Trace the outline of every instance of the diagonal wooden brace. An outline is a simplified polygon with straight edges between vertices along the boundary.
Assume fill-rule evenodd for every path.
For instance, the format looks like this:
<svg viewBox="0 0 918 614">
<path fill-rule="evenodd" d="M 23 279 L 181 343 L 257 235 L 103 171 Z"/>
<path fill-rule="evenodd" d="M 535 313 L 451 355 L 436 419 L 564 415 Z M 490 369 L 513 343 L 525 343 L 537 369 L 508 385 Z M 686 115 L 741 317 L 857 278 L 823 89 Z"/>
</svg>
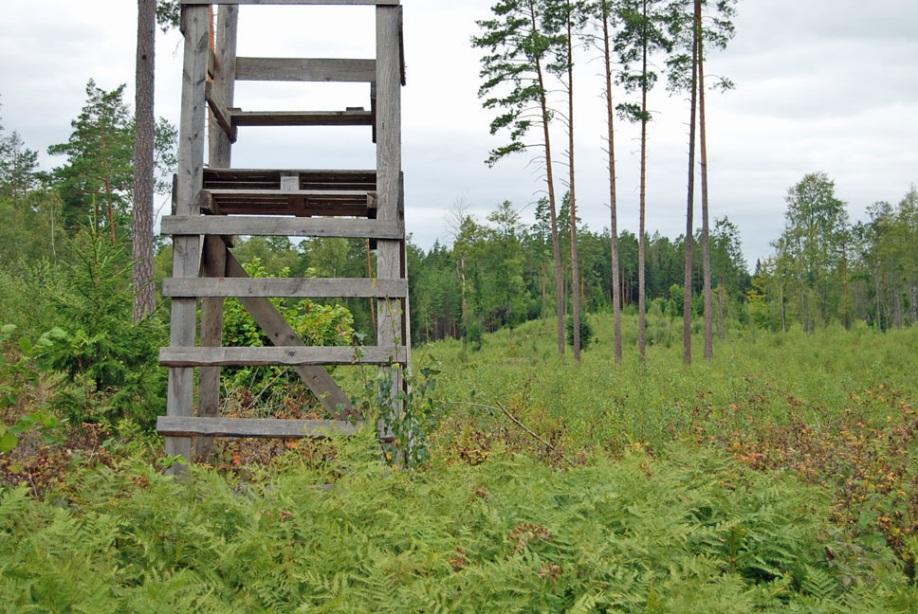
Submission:
<svg viewBox="0 0 918 614">
<path fill-rule="evenodd" d="M 294 368 L 304 382 L 321 402 L 327 411 L 334 417 L 340 419 L 357 417 L 357 413 L 348 397 L 323 367 L 311 366 L 299 366 Z M 270 301 L 264 298 L 237 298 L 255 320 L 258 325 L 271 340 L 275 346 L 305 346 L 305 344 Z M 226 251 L 226 277 L 248 277 L 247 272 L 229 250 L 224 247 Z"/>
</svg>

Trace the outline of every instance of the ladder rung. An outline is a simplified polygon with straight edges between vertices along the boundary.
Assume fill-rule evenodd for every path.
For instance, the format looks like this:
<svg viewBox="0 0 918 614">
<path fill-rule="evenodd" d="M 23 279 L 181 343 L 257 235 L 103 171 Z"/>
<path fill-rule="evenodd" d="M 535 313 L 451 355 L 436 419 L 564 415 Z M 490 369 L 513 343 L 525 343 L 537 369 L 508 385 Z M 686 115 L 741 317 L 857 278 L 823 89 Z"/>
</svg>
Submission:
<svg viewBox="0 0 918 614">
<path fill-rule="evenodd" d="M 163 286 L 163 295 L 167 297 L 192 298 L 228 298 L 232 297 L 253 298 L 366 298 L 389 299 L 406 298 L 408 290 L 407 279 L 365 279 L 355 278 L 347 279 L 335 278 L 316 279 L 294 278 L 290 279 L 250 278 L 171 278 L 165 280 Z"/>
<path fill-rule="evenodd" d="M 374 82 L 376 78 L 376 61 L 371 59 L 311 59 L 238 57 L 236 61 L 236 79 L 242 81 L 277 81 L 300 82 Z"/>
<path fill-rule="evenodd" d="M 272 111 L 264 112 L 260 111 L 248 112 L 236 110 L 229 110 L 229 115 L 234 127 L 256 126 L 260 127 L 281 126 L 287 127 L 294 126 L 372 126 L 374 122 L 373 112 L 364 110 L 346 111 L 305 111 L 301 112 L 287 111 L 276 112 Z"/>
<path fill-rule="evenodd" d="M 262 438 L 292 439 L 297 438 L 326 438 L 333 435 L 354 436 L 362 426 L 362 423 L 351 423 L 346 421 L 324 420 L 239 419 L 229 418 L 160 416 L 157 421 L 157 431 L 163 435 L 187 437 L 196 436 Z"/>
<path fill-rule="evenodd" d="M 162 366 L 178 368 L 247 366 L 294 366 L 363 364 L 386 365 L 397 363 L 404 364 L 407 359 L 407 349 L 403 346 L 381 347 L 355 347 L 178 347 L 162 348 L 160 352 L 160 362 Z"/>
<path fill-rule="evenodd" d="M 161 233 L 165 235 L 273 236 L 359 238 L 397 240 L 404 239 L 404 226 L 398 222 L 360 219 L 326 219 L 275 217 L 259 217 L 249 216 L 243 217 L 219 216 L 166 216 L 162 218 Z"/>
</svg>

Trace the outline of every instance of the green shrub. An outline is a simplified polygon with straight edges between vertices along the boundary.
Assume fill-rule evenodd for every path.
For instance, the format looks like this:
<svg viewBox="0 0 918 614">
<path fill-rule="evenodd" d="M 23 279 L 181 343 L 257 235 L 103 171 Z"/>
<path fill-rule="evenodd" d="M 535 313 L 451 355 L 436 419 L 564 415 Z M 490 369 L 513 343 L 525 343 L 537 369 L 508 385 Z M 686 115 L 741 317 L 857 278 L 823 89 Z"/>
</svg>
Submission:
<svg viewBox="0 0 918 614">
<path fill-rule="evenodd" d="M 73 239 L 70 246 L 71 260 L 66 266 L 66 284 L 61 293 L 53 297 L 62 330 L 42 352 L 41 359 L 45 367 L 64 375 L 67 385 L 59 388 L 54 404 L 71 423 L 100 422 L 112 425 L 124 418 L 133 419 L 145 428 L 152 429 L 156 416 L 163 414 L 165 394 L 165 371 L 158 366 L 158 351 L 167 339 L 161 321 L 152 317 L 135 324 L 132 318 L 131 264 L 122 248 L 86 229 Z"/>
<path fill-rule="evenodd" d="M 359 340 L 354 327 L 353 315 L 345 306 L 322 304 L 307 300 L 295 301 L 271 300 L 274 305 L 305 344 L 312 346 L 354 346 Z M 228 393 L 243 391 L 255 398 L 262 398 L 274 394 L 284 396 L 287 392 L 275 384 L 284 383 L 301 387 L 299 377 L 290 369 L 279 367 L 262 368 L 235 368 L 223 370 L 223 385 Z M 224 342 L 225 346 L 262 347 L 271 345 L 270 340 L 238 300 L 230 299 L 225 302 L 224 315 Z M 244 266 L 251 277 L 267 277 L 267 272 L 258 258 L 254 258 Z M 289 277 L 290 269 L 283 269 L 277 277 Z"/>
<path fill-rule="evenodd" d="M 580 325 L 580 337 L 581 349 L 585 351 L 591 344 L 593 337 L 593 329 L 589 322 L 589 318 L 586 314 L 582 314 Z M 574 325 L 572 316 L 568 316 L 565 322 L 566 337 L 568 346 L 573 346 L 574 342 Z"/>
<path fill-rule="evenodd" d="M 51 339 L 61 331 L 54 331 L 41 337 L 37 344 L 32 344 L 26 337 L 19 338 L 17 342 L 13 342 L 17 329 L 15 325 L 5 325 L 0 328 L 0 453 L 10 452 L 18 445 L 20 437 L 25 433 L 36 429 L 40 430 L 46 435 L 52 435 L 57 432 L 59 425 L 57 418 L 47 410 L 44 403 L 38 398 L 43 374 L 37 363 L 36 356 L 51 343 Z"/>
</svg>

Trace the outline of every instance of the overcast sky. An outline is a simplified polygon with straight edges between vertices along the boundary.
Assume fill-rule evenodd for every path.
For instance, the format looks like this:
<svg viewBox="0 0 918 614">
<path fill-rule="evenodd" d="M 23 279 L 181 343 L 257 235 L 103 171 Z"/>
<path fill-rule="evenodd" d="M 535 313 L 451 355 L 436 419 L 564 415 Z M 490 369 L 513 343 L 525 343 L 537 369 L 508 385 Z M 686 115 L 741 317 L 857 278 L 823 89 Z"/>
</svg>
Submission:
<svg viewBox="0 0 918 614">
<path fill-rule="evenodd" d="M 729 49 L 709 58 L 708 73 L 730 77 L 738 85 L 734 92 L 710 95 L 708 109 L 712 216 L 727 215 L 739 225 L 749 265 L 772 252 L 769 243 L 782 232 L 785 190 L 809 171 L 828 172 L 854 219 L 861 219 L 866 207 L 877 200 L 898 201 L 918 176 L 918 1 L 902 0 L 740 0 L 736 37 Z M 408 81 L 404 94 L 404 148 L 408 229 L 422 247 L 450 237 L 446 217 L 456 202 L 464 201 L 481 220 L 496 203 L 509 198 L 527 220 L 542 187 L 524 155 L 490 169 L 482 163 L 491 147 L 502 143 L 488 134 L 489 115 L 480 109 L 478 98 L 478 53 L 468 45 L 478 19 L 486 17 L 492 0 L 404 0 Z M 0 112 L 5 129 L 18 131 L 31 148 L 42 150 L 66 139 L 83 102 L 85 83 L 90 77 L 107 90 L 127 82 L 129 102 L 133 98 L 136 4 L 133 0 L 4 0 L 0 32 Z M 283 57 L 373 57 L 374 51 L 373 11 L 365 7 L 245 7 L 241 9 L 239 55 Z M 270 168 L 371 168 L 376 162 L 368 128 L 243 128 L 234 152 L 235 166 Z M 650 96 L 654 119 L 650 127 L 648 228 L 675 237 L 684 231 L 687 119 L 686 100 L 669 97 L 662 87 Z M 606 128 L 599 79 L 601 64 L 582 51 L 578 68 L 578 192 L 582 219 L 595 230 L 609 226 L 608 182 L 602 136 Z M 369 106 L 368 86 L 243 83 L 237 89 L 237 105 L 246 110 L 339 110 L 349 106 Z M 174 32 L 158 37 L 157 112 L 177 123 L 182 49 L 179 34 Z M 637 229 L 638 130 L 622 123 L 618 144 L 621 218 L 625 229 Z M 57 161 L 43 154 L 42 164 L 49 167 Z"/>
</svg>

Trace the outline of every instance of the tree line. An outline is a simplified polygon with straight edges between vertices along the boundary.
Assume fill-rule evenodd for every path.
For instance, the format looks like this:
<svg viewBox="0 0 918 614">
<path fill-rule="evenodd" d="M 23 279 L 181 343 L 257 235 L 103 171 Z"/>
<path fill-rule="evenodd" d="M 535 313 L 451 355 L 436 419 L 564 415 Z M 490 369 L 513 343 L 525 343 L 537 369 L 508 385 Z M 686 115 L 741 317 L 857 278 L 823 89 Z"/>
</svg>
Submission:
<svg viewBox="0 0 918 614">
<path fill-rule="evenodd" d="M 851 223 L 845 203 L 836 196 L 834 183 L 825 173 L 811 173 L 788 190 L 785 231 L 773 244 L 775 255 L 756 263 L 751 289 L 747 292 L 748 308 L 751 318 L 759 325 L 775 330 L 786 330 L 795 323 L 807 331 L 838 321 L 848 329 L 859 319 L 879 329 L 901 328 L 918 322 L 918 226 L 918 191 L 913 185 L 898 203 L 878 202 L 867 208 L 867 220 Z"/>
<path fill-rule="evenodd" d="M 579 256 L 576 160 L 575 63 L 597 54 L 603 59 L 608 151 L 610 224 L 609 233 L 613 320 L 616 358 L 622 360 L 621 309 L 624 301 L 618 277 L 624 274 L 619 249 L 617 198 L 618 191 L 615 128 L 617 119 L 641 124 L 641 134 L 637 271 L 638 287 L 639 351 L 642 359 L 646 351 L 647 277 L 648 128 L 652 119 L 650 95 L 662 75 L 671 93 L 688 94 L 690 105 L 686 240 L 683 252 L 683 338 L 685 362 L 691 362 L 694 273 L 694 178 L 700 169 L 702 190 L 702 289 L 705 305 L 705 357 L 713 357 L 713 297 L 708 197 L 704 62 L 706 48 L 725 48 L 734 33 L 735 0 L 499 0 L 492 6 L 490 18 L 479 21 L 480 34 L 473 38 L 473 45 L 482 50 L 480 94 L 484 108 L 494 112 L 490 133 L 507 135 L 507 141 L 493 150 L 487 162 L 492 165 L 513 154 L 528 152 L 541 164 L 550 225 L 555 310 L 559 354 L 565 351 L 563 318 L 570 313 L 574 358 L 580 361 L 581 302 L 580 277 L 583 270 Z M 561 235 L 570 235 L 567 270 L 562 263 Z M 565 226 L 560 223 L 559 209 L 563 199 L 571 211 Z M 696 169 L 696 126 L 700 134 L 700 168 Z M 559 162 L 556 128 L 563 132 L 561 157 Z M 556 164 L 566 167 L 566 173 L 557 178 Z M 557 184 L 562 184 L 567 193 L 560 198 Z M 718 79 L 720 86 L 730 87 L 729 81 Z"/>
</svg>

